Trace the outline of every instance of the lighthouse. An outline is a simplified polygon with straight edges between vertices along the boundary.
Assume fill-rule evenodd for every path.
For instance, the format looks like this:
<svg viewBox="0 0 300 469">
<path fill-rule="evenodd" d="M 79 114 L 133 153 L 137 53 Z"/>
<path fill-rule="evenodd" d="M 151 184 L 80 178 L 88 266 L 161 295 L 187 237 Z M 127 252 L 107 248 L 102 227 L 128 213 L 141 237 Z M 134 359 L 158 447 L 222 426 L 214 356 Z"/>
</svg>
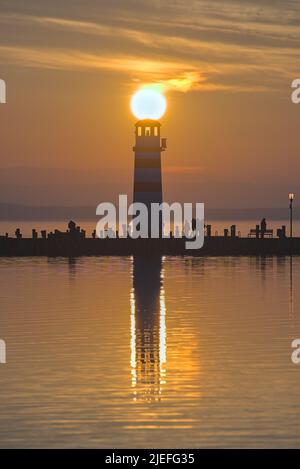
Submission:
<svg viewBox="0 0 300 469">
<path fill-rule="evenodd" d="M 133 148 L 134 154 L 134 178 L 133 203 L 142 203 L 148 208 L 149 224 L 149 232 L 151 229 L 151 222 L 150 218 L 151 210 L 151 204 L 155 203 L 160 205 L 163 201 L 163 194 L 162 173 L 161 154 L 167 149 L 166 138 L 161 138 L 161 124 L 158 119 L 164 114 L 166 107 L 166 101 L 163 95 L 152 90 L 143 89 L 134 95 L 131 104 L 132 110 L 135 116 L 139 118 L 135 125 L 135 144 Z M 162 227 L 160 222 L 160 234 L 162 231 Z"/>
<path fill-rule="evenodd" d="M 166 150 L 166 138 L 161 139 L 160 132 L 161 125 L 159 121 L 148 119 L 138 121 L 135 125 L 135 145 L 133 149 L 135 154 L 134 165 L 134 190 L 133 201 L 145 204 L 150 212 L 152 203 L 157 203 L 161 204 L 163 200 L 161 161 L 161 153 Z"/>
</svg>

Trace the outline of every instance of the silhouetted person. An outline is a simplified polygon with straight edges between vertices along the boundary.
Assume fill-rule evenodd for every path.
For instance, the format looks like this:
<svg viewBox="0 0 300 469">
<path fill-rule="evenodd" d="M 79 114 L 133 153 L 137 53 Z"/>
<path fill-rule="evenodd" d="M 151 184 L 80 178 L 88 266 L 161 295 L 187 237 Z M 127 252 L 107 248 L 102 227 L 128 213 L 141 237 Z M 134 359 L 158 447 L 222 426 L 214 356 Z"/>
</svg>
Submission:
<svg viewBox="0 0 300 469">
<path fill-rule="evenodd" d="M 265 218 L 264 217 L 261 221 L 260 226 L 261 234 L 261 238 L 264 238 L 267 228 L 267 223 Z"/>
<path fill-rule="evenodd" d="M 192 222 L 191 226 L 192 232 L 193 237 L 197 236 L 198 237 L 200 236 L 201 228 L 201 223 L 199 218 L 192 218 Z"/>
<path fill-rule="evenodd" d="M 211 237 L 211 228 L 212 228 L 210 224 L 206 225 L 206 233 L 207 237 Z"/>
<path fill-rule="evenodd" d="M 76 230 L 77 229 L 76 224 L 74 221 L 70 221 L 68 224 L 68 226 L 70 233 L 74 233 Z"/>
<path fill-rule="evenodd" d="M 282 225 L 282 227 L 278 229 L 277 230 L 277 236 L 282 239 L 285 238 L 286 238 L 286 226 L 284 225 Z"/>
</svg>

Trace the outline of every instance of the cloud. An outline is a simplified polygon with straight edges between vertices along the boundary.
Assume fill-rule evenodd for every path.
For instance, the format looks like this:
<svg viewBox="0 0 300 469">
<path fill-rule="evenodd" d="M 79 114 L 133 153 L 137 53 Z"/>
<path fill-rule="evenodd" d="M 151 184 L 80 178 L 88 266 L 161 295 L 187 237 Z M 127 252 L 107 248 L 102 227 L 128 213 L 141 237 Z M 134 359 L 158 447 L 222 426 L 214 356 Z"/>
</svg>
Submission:
<svg viewBox="0 0 300 469">
<path fill-rule="evenodd" d="M 298 6 L 293 2 L 288 2 L 288 7 L 282 11 L 270 6 L 267 2 L 245 2 L 245 6 L 233 0 L 217 1 L 190 1 L 189 8 L 180 0 L 174 3 L 167 1 L 155 3 L 145 16 L 143 7 L 133 8 L 135 2 L 124 3 L 113 1 L 114 8 L 119 7 L 118 15 L 112 14 L 115 10 L 103 4 L 103 15 L 95 14 L 95 21 L 86 20 L 86 10 L 78 8 L 74 10 L 76 18 L 45 16 L 8 12 L 1 17 L 3 36 L 0 57 L 3 65 L 8 65 L 63 70 L 104 70 L 123 74 L 129 78 L 128 83 L 158 84 L 166 91 L 257 91 L 284 88 L 299 68 L 300 29 L 295 22 L 300 15 Z M 42 11 L 49 12 L 52 8 L 50 3 Z M 18 35 L 22 36 L 22 43 L 18 42 Z M 5 24 L 9 27 L 5 36 Z M 282 9 L 278 0 L 278 9 Z M 16 36 L 12 31 L 19 31 Z M 96 5 L 90 0 L 91 5 Z"/>
<path fill-rule="evenodd" d="M 175 91 L 179 92 L 200 91 L 232 91 L 236 90 L 248 92 L 254 91 L 264 91 L 265 87 L 256 85 L 242 86 L 221 83 L 217 81 L 213 82 L 213 77 L 200 72 L 196 66 L 190 63 L 165 61 L 145 59 L 139 57 L 122 55 L 113 57 L 109 56 L 90 54 L 75 50 L 70 50 L 58 51 L 55 49 L 18 47 L 14 46 L 0 46 L 0 60 L 6 64 L 43 69 L 67 71 L 95 71 L 100 70 L 121 73 L 130 77 L 131 82 L 135 87 L 137 83 L 141 86 L 157 85 L 165 92 Z"/>
<path fill-rule="evenodd" d="M 178 77 L 161 80 L 160 83 L 165 91 L 176 91 L 187 92 L 193 90 L 201 89 L 206 82 L 206 78 L 199 72 L 193 71 L 189 71 L 191 72 L 186 72 L 179 76 Z"/>
<path fill-rule="evenodd" d="M 212 83 L 205 75 L 198 71 L 190 71 L 180 74 L 175 77 L 162 79 L 149 83 L 147 83 L 143 86 L 156 86 L 163 92 L 168 92 L 173 91 L 186 93 L 192 91 L 206 91 L 227 90 L 231 90 L 232 86 L 219 83 Z"/>
<path fill-rule="evenodd" d="M 43 48 L 34 48 L 15 46 L 0 46 L 0 58 L 8 64 L 17 64 L 21 66 L 25 66 L 45 68 L 61 70 L 75 70 L 88 69 L 92 70 L 103 69 L 127 72 L 140 73 L 146 76 L 153 75 L 157 77 L 163 76 L 167 73 L 177 72 L 185 70 L 186 65 L 180 62 L 165 61 L 161 62 L 156 60 L 146 59 L 135 56 L 124 55 L 114 56 L 99 54 L 100 55 L 86 53 L 79 50 L 62 50 Z"/>
</svg>

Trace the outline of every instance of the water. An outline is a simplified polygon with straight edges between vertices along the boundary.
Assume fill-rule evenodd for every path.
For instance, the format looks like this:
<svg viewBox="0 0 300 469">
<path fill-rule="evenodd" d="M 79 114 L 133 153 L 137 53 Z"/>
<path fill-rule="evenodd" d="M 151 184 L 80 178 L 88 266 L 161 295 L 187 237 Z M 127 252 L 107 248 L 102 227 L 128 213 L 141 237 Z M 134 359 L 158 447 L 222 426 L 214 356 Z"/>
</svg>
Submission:
<svg viewBox="0 0 300 469">
<path fill-rule="evenodd" d="M 171 258 L 147 260 L 109 257 L 103 258 L 81 258 L 77 260 L 36 258 L 0 259 L 1 304 L 0 321 L 0 336 L 7 343 L 7 365 L 0 365 L 0 447 L 105 447 L 109 448 L 138 447 L 198 448 L 203 447 L 300 447 L 299 423 L 300 417 L 300 366 L 291 363 L 291 340 L 300 337 L 299 305 L 300 258 L 294 258 L 292 266 L 289 258 Z"/>
</svg>

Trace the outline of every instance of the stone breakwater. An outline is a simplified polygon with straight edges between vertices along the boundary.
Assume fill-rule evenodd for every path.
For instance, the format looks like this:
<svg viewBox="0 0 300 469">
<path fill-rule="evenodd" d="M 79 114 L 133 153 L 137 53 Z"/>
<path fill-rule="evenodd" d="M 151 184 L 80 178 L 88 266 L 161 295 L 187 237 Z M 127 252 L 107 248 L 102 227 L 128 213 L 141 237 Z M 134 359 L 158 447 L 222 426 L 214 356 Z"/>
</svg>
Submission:
<svg viewBox="0 0 300 469">
<path fill-rule="evenodd" d="M 66 236 L 41 238 L 20 238 L 0 237 L 0 257 L 13 256 L 57 256 L 66 257 L 111 255 L 124 256 L 129 256 L 137 254 L 148 254 L 198 256 L 260 256 L 271 255 L 275 256 L 300 255 L 300 238 L 266 238 L 262 239 L 235 237 L 214 236 L 205 238 L 204 246 L 197 250 L 186 250 L 185 245 L 186 238 L 154 239 L 140 239 L 134 240 L 130 238 L 123 239 L 119 238 L 112 239 L 108 238 L 104 239 Z"/>
</svg>

